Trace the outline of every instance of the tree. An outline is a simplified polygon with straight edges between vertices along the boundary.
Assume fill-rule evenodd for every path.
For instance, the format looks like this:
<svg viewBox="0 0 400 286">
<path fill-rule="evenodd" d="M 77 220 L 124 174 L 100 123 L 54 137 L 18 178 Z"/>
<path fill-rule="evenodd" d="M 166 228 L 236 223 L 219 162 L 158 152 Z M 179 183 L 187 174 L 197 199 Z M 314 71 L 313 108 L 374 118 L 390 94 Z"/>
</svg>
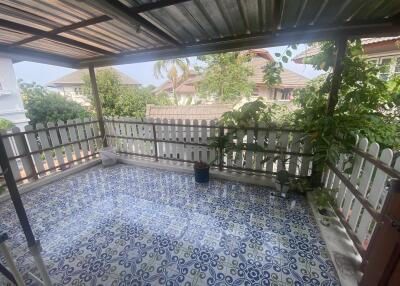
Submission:
<svg viewBox="0 0 400 286">
<path fill-rule="evenodd" d="M 177 59 L 161 60 L 157 61 L 154 66 L 154 74 L 156 78 L 163 78 L 166 76 L 171 83 L 172 87 L 174 100 L 176 105 L 178 104 L 178 100 L 176 92 L 176 89 L 182 80 L 185 80 L 189 75 L 189 67 L 190 61 L 186 58 L 175 58 Z"/>
<path fill-rule="evenodd" d="M 30 120 L 30 124 L 34 126 L 38 123 L 56 122 L 59 120 L 66 121 L 70 119 L 89 117 L 91 114 L 80 105 L 77 103 L 64 97 L 57 93 L 46 90 L 45 88 L 35 83 L 27 83 L 19 82 L 21 93 L 24 103 L 24 105 L 27 111 L 26 115 Z"/>
<path fill-rule="evenodd" d="M 204 63 L 206 67 L 200 66 L 196 68 L 204 75 L 198 86 L 200 95 L 207 98 L 215 97 L 220 102 L 232 102 L 243 96 L 250 96 L 254 88 L 254 84 L 248 81 L 250 75 L 252 75 L 252 68 L 247 64 L 250 60 L 249 56 L 241 54 L 238 52 L 229 52 L 227 53 L 199 56 L 198 59 Z"/>
<path fill-rule="evenodd" d="M 163 105 L 167 105 L 171 104 L 166 94 L 153 95 L 150 88 L 134 87 L 136 88 L 125 88 L 116 103 L 114 114 L 120 116 L 126 116 L 140 118 L 144 117 L 146 112 L 146 104 Z"/>
<path fill-rule="evenodd" d="M 110 69 L 104 69 L 102 70 L 96 70 L 96 79 L 98 90 L 99 95 L 101 102 L 104 115 L 108 116 L 112 116 L 117 115 L 115 112 L 116 108 L 116 104 L 119 98 L 123 92 L 123 86 L 121 85 L 121 81 L 118 74 L 114 70 Z M 94 100 L 92 94 L 92 90 L 90 78 L 88 74 L 83 77 L 84 83 L 84 92 L 90 101 L 92 108 L 94 105 Z"/>
</svg>

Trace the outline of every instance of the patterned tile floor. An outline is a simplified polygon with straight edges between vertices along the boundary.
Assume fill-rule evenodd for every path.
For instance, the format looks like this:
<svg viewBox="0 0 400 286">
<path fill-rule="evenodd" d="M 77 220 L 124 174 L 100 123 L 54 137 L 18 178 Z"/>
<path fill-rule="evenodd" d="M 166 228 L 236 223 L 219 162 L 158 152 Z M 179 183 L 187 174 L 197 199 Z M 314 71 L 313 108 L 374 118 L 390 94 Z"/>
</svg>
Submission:
<svg viewBox="0 0 400 286">
<path fill-rule="evenodd" d="M 303 197 L 280 198 L 272 196 L 266 188 L 213 179 L 206 185 L 195 184 L 192 175 L 124 165 L 118 165 L 110 168 L 96 167 L 46 186 L 22 196 L 35 234 L 41 240 L 44 250 L 43 256 L 55 285 L 280 285 L 339 285 L 336 272 L 307 203 Z M 26 250 L 26 244 L 11 203 L 5 202 L 0 204 L 0 228 L 12 237 L 8 242 L 22 271 L 36 271 Z M 25 275 L 28 285 L 36 285 L 29 275 Z M 0 279 L 1 286 L 7 282 Z"/>
</svg>

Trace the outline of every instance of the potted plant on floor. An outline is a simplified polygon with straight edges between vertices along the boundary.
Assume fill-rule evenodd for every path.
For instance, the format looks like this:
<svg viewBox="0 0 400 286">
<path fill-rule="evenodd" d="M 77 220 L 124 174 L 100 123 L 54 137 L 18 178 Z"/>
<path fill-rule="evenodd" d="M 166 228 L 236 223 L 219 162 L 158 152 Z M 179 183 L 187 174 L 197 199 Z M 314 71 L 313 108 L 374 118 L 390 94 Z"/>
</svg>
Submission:
<svg viewBox="0 0 400 286">
<path fill-rule="evenodd" d="M 201 161 L 196 161 L 194 165 L 195 181 L 199 183 L 205 183 L 209 181 L 209 172 L 210 166 L 208 163 Z"/>
</svg>

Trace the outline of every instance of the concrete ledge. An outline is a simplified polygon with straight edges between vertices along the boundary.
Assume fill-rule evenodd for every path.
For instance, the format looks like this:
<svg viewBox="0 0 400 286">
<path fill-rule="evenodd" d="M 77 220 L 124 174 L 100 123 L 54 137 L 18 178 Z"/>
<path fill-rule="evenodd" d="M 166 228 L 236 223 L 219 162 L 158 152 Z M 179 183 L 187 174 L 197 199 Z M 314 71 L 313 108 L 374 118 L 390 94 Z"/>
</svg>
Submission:
<svg viewBox="0 0 400 286">
<path fill-rule="evenodd" d="M 343 225 L 342 225 L 338 217 L 333 218 L 330 226 L 325 226 L 321 224 L 322 217 L 319 213 L 316 206 L 311 202 L 310 193 L 308 193 L 307 198 L 311 209 L 316 220 L 322 236 L 327 246 L 328 251 L 336 269 L 342 286 L 357 286 L 362 274 L 359 270 L 362 260 L 361 256 L 358 253 L 352 241 L 349 237 Z"/>
<path fill-rule="evenodd" d="M 158 161 L 153 161 L 153 159 L 144 159 L 139 157 L 135 157 L 119 156 L 118 161 L 119 163 L 159 169 L 166 170 L 181 172 L 191 174 L 193 174 L 193 163 L 187 163 L 174 161 L 162 160 Z M 257 175 L 248 173 L 238 172 L 226 170 L 220 171 L 216 169 L 210 169 L 210 177 L 213 178 L 223 179 L 232 181 L 270 187 L 275 188 L 274 182 L 272 176 L 262 175 Z"/>
<path fill-rule="evenodd" d="M 43 186 L 54 182 L 66 177 L 80 172 L 84 170 L 92 167 L 101 163 L 101 159 L 96 158 L 66 170 L 48 175 L 33 182 L 18 186 L 19 192 L 21 194 L 23 194 Z M 8 192 L 6 194 L 0 197 L 0 202 L 6 201 L 11 198 Z"/>
</svg>

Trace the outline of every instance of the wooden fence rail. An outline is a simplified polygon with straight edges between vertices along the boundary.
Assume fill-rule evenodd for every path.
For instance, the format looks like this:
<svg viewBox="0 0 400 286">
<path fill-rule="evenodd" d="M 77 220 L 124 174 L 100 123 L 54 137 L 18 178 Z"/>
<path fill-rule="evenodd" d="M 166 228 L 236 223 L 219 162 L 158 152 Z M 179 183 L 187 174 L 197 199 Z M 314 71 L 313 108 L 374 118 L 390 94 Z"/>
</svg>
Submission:
<svg viewBox="0 0 400 286">
<path fill-rule="evenodd" d="M 4 131 L 0 133 L 0 140 L 3 140 L 14 176 L 17 183 L 23 183 L 32 181 L 42 177 L 91 159 L 97 156 L 99 148 L 101 147 L 101 140 L 99 132 L 98 121 L 93 119 L 86 118 L 83 120 L 77 119 L 68 121 L 67 123 L 60 121 L 56 123 L 49 122 L 46 127 L 42 124 L 37 124 L 35 129 L 29 125 L 25 126 L 24 130 L 15 127 L 8 131 Z M 0 187 L 5 186 L 5 182 L 0 181 Z"/>
<path fill-rule="evenodd" d="M 336 189 L 335 196 L 338 214 L 347 231 L 358 249 L 361 256 L 365 257 L 368 249 L 368 245 L 376 225 L 382 221 L 381 209 L 385 201 L 387 193 L 386 187 L 390 178 L 399 178 L 400 174 L 400 158 L 395 158 L 393 150 L 387 148 L 380 151 L 380 145 L 376 143 L 369 143 L 367 138 L 363 138 L 358 141 L 358 145 L 354 149 L 354 153 L 351 161 L 349 155 L 342 155 L 336 166 L 328 165 L 323 182 L 325 187 L 329 189 Z"/>
<path fill-rule="evenodd" d="M 263 148 L 265 152 L 257 152 L 249 150 L 232 151 L 225 155 L 219 167 L 256 173 L 273 174 L 284 168 L 294 177 L 306 177 L 310 175 L 311 169 L 311 145 L 306 136 L 298 130 L 290 129 L 270 129 L 264 126 L 251 126 L 239 129 L 231 126 L 218 126 L 215 121 L 181 120 L 152 119 L 142 120 L 127 118 L 105 118 L 106 135 L 110 146 L 115 147 L 119 153 L 148 157 L 152 157 L 156 160 L 169 160 L 187 162 L 203 161 L 212 162 L 215 158 L 215 151 L 208 146 L 212 137 L 227 135 L 229 131 L 231 143 L 237 144 L 244 143 L 257 145 Z M 273 158 L 281 154 L 285 157 L 277 160 Z"/>
</svg>

